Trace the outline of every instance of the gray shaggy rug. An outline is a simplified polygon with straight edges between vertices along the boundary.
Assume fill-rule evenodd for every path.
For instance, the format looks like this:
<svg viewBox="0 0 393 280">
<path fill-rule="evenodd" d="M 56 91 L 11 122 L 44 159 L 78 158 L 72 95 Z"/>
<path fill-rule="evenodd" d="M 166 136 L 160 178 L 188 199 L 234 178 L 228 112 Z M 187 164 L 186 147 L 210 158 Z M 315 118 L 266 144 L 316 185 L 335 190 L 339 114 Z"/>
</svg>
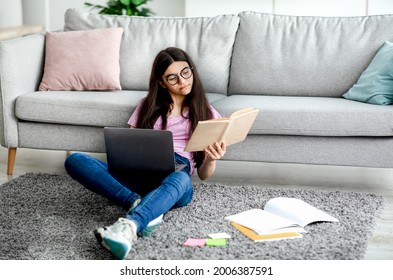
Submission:
<svg viewBox="0 0 393 280">
<path fill-rule="evenodd" d="M 151 236 L 139 239 L 134 245 L 128 258 L 141 260 L 150 259 L 264 259 L 270 260 L 307 259 L 362 259 L 384 204 L 384 198 L 380 195 L 361 193 L 332 191 L 328 192 L 290 188 L 281 188 L 265 186 L 232 186 L 201 184 L 196 184 L 193 200 L 188 206 L 170 211 L 164 217 L 164 222 Z M 87 190 L 67 175 L 34 174 L 28 173 L 2 185 L 0 189 L 0 259 L 54 259 L 58 260 L 71 259 L 113 259 L 112 255 L 98 244 L 93 234 L 93 229 L 111 224 L 124 214 L 123 210 L 106 199 Z M 268 199 L 281 196 L 300 198 L 339 219 L 339 223 L 315 223 L 306 227 L 307 232 L 303 238 L 297 239 L 263 242 L 253 242 L 230 225 L 223 217 L 253 208 L 262 208 Z M 189 238 L 207 238 L 209 233 L 225 232 L 232 236 L 225 247 L 187 247 L 181 245 Z"/>
</svg>

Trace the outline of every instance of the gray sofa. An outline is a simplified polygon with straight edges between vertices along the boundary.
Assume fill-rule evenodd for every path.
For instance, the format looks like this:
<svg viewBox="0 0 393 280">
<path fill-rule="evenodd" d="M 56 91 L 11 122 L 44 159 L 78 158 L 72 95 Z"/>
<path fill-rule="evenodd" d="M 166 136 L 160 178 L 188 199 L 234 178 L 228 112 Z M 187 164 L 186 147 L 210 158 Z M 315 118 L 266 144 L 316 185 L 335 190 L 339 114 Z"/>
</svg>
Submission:
<svg viewBox="0 0 393 280">
<path fill-rule="evenodd" d="M 65 31 L 112 27 L 124 27 L 124 32 L 120 51 L 121 91 L 37 91 L 43 72 L 45 53 L 45 34 L 38 34 L 7 41 L 0 42 L 0 51 L 1 127 L 0 132 L 1 144 L 9 149 L 8 174 L 12 174 L 16 148 L 26 148 L 94 152 L 105 152 L 102 128 L 106 126 L 126 127 L 128 119 L 138 101 L 146 95 L 152 61 L 158 51 L 169 46 L 177 46 L 187 51 L 195 61 L 210 102 L 224 117 L 239 109 L 251 106 L 261 110 L 249 134 L 244 142 L 229 147 L 225 159 L 230 160 L 377 167 L 393 168 L 393 107 L 374 105 L 345 99 L 341 96 L 353 86 L 384 42 L 393 40 L 393 15 L 342 18 L 302 17 L 245 12 L 236 15 L 196 18 L 146 18 L 97 15 L 70 9 L 65 16 Z"/>
</svg>

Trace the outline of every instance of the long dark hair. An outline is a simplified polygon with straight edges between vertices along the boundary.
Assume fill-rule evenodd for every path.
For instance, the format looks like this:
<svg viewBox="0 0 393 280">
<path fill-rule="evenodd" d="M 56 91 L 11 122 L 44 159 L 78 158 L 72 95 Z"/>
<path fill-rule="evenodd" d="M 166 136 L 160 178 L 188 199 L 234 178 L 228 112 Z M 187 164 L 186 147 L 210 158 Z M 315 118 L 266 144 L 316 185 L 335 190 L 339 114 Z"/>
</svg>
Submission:
<svg viewBox="0 0 393 280">
<path fill-rule="evenodd" d="M 210 119 L 213 117 L 208 101 L 205 94 L 204 88 L 200 80 L 198 72 L 194 63 L 189 55 L 184 51 L 178 48 L 170 47 L 158 53 L 154 61 L 150 77 L 149 88 L 148 94 L 142 103 L 140 109 L 137 122 L 137 128 L 147 128 L 152 129 L 157 120 L 161 115 L 162 121 L 162 129 L 166 129 L 167 125 L 167 117 L 172 107 L 173 102 L 171 97 L 167 90 L 161 86 L 162 78 L 163 75 L 167 69 L 173 62 L 186 61 L 193 70 L 193 85 L 191 91 L 186 97 L 180 112 L 184 112 L 184 108 L 188 107 L 189 111 L 188 117 L 191 124 L 191 129 L 189 133 L 191 135 L 198 123 L 198 121 Z M 203 157 L 203 152 L 198 152 L 193 155 L 197 168 L 202 163 Z"/>
</svg>

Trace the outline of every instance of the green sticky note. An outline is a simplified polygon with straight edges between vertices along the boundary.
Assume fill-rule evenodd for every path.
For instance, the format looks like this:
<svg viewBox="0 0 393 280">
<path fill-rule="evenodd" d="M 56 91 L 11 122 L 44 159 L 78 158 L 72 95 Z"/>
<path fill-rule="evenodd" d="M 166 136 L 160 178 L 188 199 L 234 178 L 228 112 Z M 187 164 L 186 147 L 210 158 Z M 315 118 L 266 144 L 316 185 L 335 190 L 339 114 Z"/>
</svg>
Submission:
<svg viewBox="0 0 393 280">
<path fill-rule="evenodd" d="M 215 239 L 206 239 L 206 246 L 225 246 L 227 243 L 226 239 L 222 238 L 217 238 Z"/>
</svg>

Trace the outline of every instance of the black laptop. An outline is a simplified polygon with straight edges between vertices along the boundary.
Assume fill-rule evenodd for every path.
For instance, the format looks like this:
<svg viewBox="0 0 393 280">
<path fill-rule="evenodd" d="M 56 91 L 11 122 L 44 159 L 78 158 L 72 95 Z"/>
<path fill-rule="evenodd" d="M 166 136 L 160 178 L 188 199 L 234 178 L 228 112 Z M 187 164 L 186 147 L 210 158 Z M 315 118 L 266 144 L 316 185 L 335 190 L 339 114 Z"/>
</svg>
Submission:
<svg viewBox="0 0 393 280">
<path fill-rule="evenodd" d="M 176 165 L 175 161 L 172 132 L 164 130 L 143 129 L 131 128 L 123 128 L 105 127 L 104 132 L 107 160 L 109 172 L 115 177 L 127 180 L 135 180 L 145 182 L 149 184 L 157 184 L 161 183 L 163 179 L 176 170 L 184 168 L 184 165 Z"/>
</svg>

